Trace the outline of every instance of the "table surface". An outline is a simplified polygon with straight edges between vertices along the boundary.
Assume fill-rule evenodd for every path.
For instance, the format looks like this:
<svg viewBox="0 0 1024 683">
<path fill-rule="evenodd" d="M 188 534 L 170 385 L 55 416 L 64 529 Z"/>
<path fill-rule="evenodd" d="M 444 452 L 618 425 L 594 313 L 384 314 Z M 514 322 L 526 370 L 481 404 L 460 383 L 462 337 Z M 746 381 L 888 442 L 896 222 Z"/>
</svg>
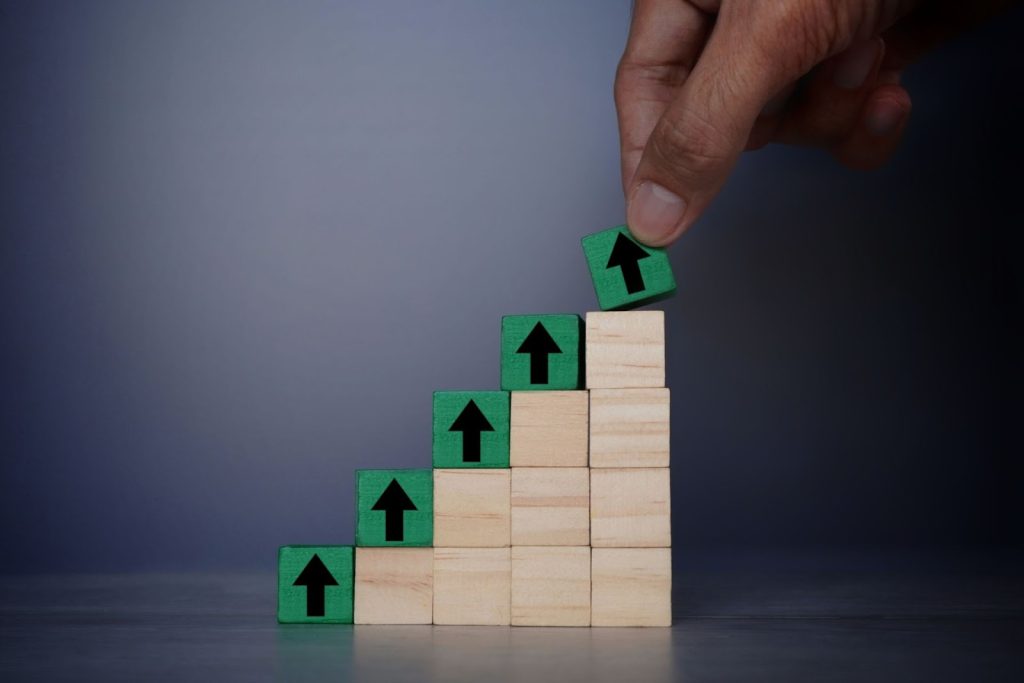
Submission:
<svg viewBox="0 0 1024 683">
<path fill-rule="evenodd" d="M 271 574 L 149 574 L 0 577 L 0 681 L 147 681 L 378 680 L 387 682 L 584 680 L 593 681 L 866 681 L 1024 681 L 1024 583 L 1019 572 L 1001 570 L 928 574 L 920 571 L 846 572 L 823 570 L 748 573 L 705 570 L 675 575 L 674 626 L 669 629 L 586 629 L 399 626 L 280 626 L 274 621 L 275 579 Z"/>
</svg>

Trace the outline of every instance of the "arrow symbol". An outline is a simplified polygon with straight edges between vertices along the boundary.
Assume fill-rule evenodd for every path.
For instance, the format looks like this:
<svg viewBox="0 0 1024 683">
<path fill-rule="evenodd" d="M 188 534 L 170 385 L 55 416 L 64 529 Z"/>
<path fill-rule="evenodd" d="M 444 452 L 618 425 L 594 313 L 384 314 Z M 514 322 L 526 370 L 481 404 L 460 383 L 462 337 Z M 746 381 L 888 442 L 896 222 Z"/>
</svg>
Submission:
<svg viewBox="0 0 1024 683">
<path fill-rule="evenodd" d="M 400 542 L 404 540 L 404 511 L 409 510 L 416 511 L 416 507 L 399 483 L 393 478 L 371 509 L 375 511 L 385 511 L 385 541 L 395 541 Z"/>
<path fill-rule="evenodd" d="M 450 427 L 449 432 L 462 432 L 463 445 L 462 462 L 481 462 L 481 431 L 494 431 L 493 427 L 478 407 L 472 398 Z"/>
<path fill-rule="evenodd" d="M 549 380 L 548 365 L 548 355 L 563 352 L 541 322 L 538 322 L 515 353 L 530 354 L 530 384 L 547 384 Z"/>
<path fill-rule="evenodd" d="M 294 582 L 292 586 L 305 586 L 307 590 L 307 617 L 325 617 L 325 586 L 338 586 L 337 581 L 319 557 L 318 554 L 314 554 L 305 567 Z"/>
<path fill-rule="evenodd" d="M 650 254 L 622 233 L 618 233 L 605 269 L 620 267 L 626 285 L 627 293 L 634 294 L 645 290 L 645 284 L 639 266 L 639 260 L 648 258 Z"/>
</svg>

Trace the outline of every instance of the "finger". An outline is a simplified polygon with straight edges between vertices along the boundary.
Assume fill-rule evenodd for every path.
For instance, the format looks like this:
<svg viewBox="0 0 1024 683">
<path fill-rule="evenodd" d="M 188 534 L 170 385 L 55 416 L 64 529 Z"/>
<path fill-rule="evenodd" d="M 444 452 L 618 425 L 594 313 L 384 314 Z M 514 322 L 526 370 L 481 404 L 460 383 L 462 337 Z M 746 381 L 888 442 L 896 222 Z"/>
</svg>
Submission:
<svg viewBox="0 0 1024 683">
<path fill-rule="evenodd" d="M 623 187 L 625 192 L 641 158 L 644 146 L 656 124 L 687 78 L 704 45 L 710 21 L 709 17 L 691 4 L 682 0 L 636 0 L 628 41 L 616 75 L 615 96 L 619 122 Z"/>
<path fill-rule="evenodd" d="M 884 163 L 890 158 L 900 142 L 911 111 L 911 101 L 908 92 L 898 85 L 882 85 L 873 91 L 867 99 L 856 125 L 845 139 L 833 148 L 832 153 L 840 162 L 852 168 L 868 170 L 876 168 Z"/>
</svg>

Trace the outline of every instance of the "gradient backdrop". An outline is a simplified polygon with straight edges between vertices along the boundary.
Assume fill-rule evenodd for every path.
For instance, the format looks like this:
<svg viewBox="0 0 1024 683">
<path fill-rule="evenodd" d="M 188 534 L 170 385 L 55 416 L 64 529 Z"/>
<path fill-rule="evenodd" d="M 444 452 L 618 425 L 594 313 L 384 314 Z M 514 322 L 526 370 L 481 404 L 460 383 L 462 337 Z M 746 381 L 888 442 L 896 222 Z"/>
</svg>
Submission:
<svg viewBox="0 0 1024 683">
<path fill-rule="evenodd" d="M 353 469 L 430 466 L 431 390 L 498 386 L 499 316 L 510 313 L 583 311 L 597 307 L 577 240 L 623 219 L 611 83 L 628 27 L 629 2 L 522 0 L 511 2 L 138 2 L 0 2 L 0 571 L 272 568 L 279 543 L 353 541 Z M 1022 541 L 1022 237 L 1019 38 L 1024 14 L 1019 10 L 941 50 L 907 75 L 916 106 L 906 144 L 889 168 L 869 175 L 842 170 L 820 152 L 775 147 L 746 157 L 708 217 L 671 251 L 680 293 L 667 302 L 669 383 L 673 393 L 674 532 L 679 561 L 696 562 L 721 548 L 799 550 L 996 548 Z"/>
</svg>

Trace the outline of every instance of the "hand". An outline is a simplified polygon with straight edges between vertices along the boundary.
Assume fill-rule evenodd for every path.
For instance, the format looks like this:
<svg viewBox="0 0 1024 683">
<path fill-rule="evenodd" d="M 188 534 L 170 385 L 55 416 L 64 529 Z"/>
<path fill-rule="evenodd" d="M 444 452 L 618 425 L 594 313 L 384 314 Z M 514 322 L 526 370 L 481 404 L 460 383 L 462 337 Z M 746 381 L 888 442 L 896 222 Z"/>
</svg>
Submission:
<svg viewBox="0 0 1024 683">
<path fill-rule="evenodd" d="M 721 188 L 741 152 L 775 142 L 823 147 L 849 167 L 870 169 L 886 162 L 898 144 L 911 111 L 910 96 L 900 84 L 900 74 L 910 62 L 951 34 L 1012 3 L 1002 0 L 636 0 L 628 42 L 617 72 L 615 94 L 620 130 L 623 186 L 627 197 L 627 222 L 637 238 L 655 247 L 670 244 L 695 222 Z"/>
</svg>

